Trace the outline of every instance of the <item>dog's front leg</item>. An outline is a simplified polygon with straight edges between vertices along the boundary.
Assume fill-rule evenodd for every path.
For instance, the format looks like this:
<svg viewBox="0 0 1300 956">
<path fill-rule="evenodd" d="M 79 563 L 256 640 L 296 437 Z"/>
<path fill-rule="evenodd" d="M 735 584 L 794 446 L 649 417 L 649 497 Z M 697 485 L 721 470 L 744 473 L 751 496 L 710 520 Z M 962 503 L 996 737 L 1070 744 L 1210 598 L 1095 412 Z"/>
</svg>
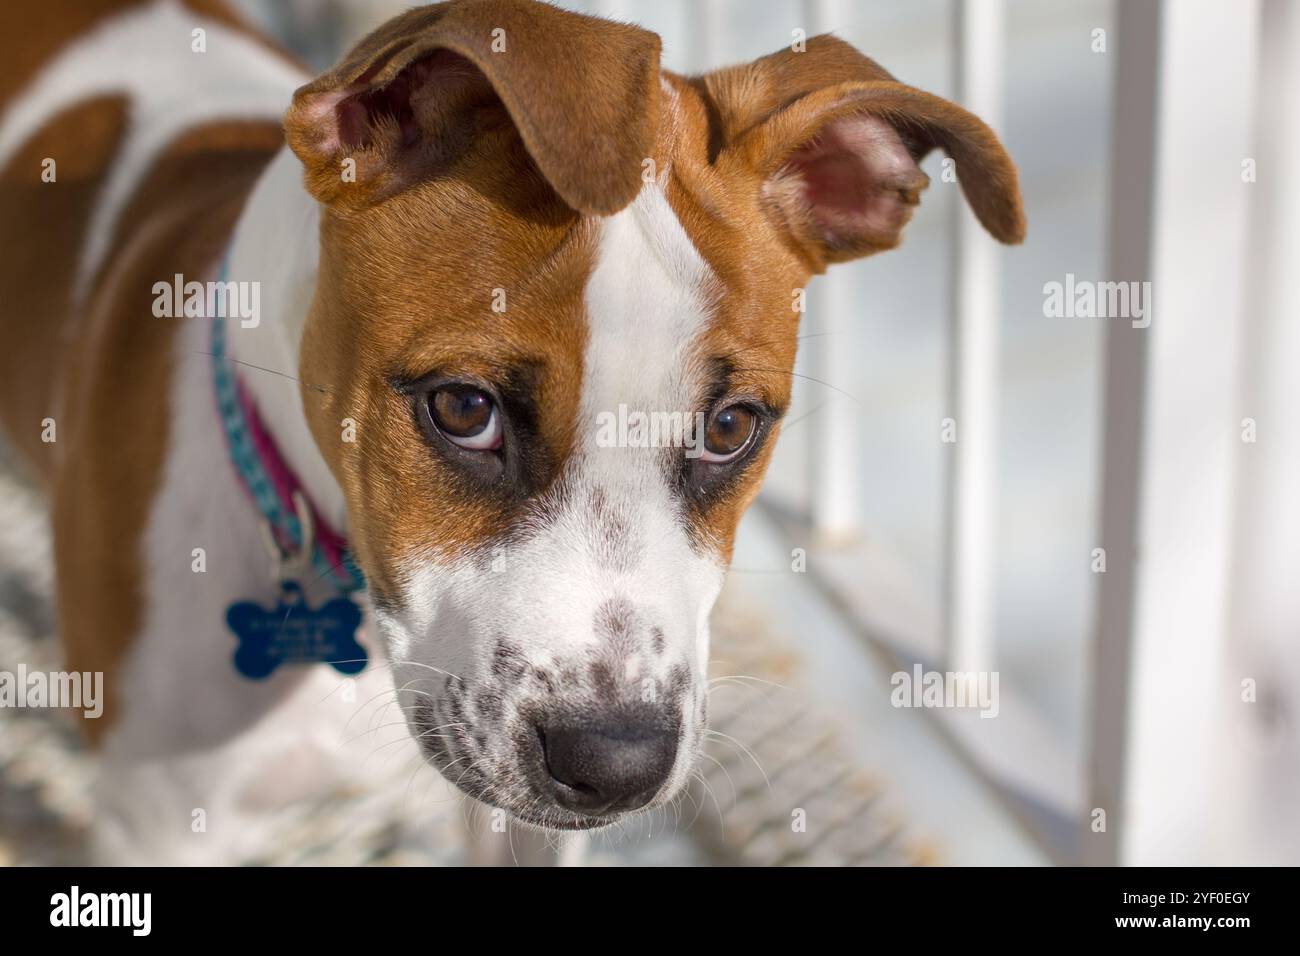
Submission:
<svg viewBox="0 0 1300 956">
<path fill-rule="evenodd" d="M 522 826 L 509 820 L 502 811 L 476 804 L 465 813 L 466 862 L 474 866 L 521 866 L 538 867 L 583 865 L 587 857 L 590 841 L 586 833 L 564 833 L 540 830 Z"/>
</svg>

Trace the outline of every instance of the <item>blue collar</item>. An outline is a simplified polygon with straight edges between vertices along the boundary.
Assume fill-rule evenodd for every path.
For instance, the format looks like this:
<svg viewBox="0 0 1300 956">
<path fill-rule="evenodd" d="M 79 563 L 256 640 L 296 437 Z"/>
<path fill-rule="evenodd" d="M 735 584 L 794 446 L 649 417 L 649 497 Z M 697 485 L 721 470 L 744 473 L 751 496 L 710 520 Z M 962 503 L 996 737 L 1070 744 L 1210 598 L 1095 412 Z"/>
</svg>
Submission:
<svg viewBox="0 0 1300 956">
<path fill-rule="evenodd" d="M 317 579 L 329 578 L 340 591 L 353 592 L 365 589 L 365 577 L 349 556 L 344 538 L 330 528 L 307 497 L 304 489 L 276 448 L 249 395 L 234 370 L 225 350 L 225 320 L 217 317 L 212 324 L 211 346 L 212 368 L 217 407 L 230 458 L 244 488 L 263 519 L 263 535 L 279 552 L 281 568 L 295 557 L 305 559 L 304 549 L 310 549 L 310 566 Z M 217 280 L 226 281 L 229 263 L 223 259 Z"/>
</svg>

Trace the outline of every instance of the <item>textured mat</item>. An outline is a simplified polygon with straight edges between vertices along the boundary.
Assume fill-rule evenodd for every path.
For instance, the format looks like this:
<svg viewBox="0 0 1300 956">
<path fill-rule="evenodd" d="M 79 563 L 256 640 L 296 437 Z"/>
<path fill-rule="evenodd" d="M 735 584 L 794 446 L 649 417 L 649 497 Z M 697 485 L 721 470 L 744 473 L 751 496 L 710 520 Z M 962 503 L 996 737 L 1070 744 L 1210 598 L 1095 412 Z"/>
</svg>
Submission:
<svg viewBox="0 0 1300 956">
<path fill-rule="evenodd" d="M 757 866 L 925 865 L 937 856 L 925 841 L 909 831 L 903 814 L 891 799 L 886 783 L 851 759 L 834 718 L 817 706 L 815 690 L 803 682 L 803 669 L 797 653 L 754 612 L 744 608 L 735 592 L 725 593 L 715 614 L 716 638 L 710 700 L 710 745 L 692 790 L 702 809 L 691 833 L 721 863 Z"/>
</svg>

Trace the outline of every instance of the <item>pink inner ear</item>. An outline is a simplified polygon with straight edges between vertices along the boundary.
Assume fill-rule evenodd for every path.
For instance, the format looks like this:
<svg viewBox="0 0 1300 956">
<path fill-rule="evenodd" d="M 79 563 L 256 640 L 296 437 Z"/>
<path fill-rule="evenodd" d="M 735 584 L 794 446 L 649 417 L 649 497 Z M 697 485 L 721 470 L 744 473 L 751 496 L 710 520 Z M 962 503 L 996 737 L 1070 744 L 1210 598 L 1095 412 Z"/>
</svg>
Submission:
<svg viewBox="0 0 1300 956">
<path fill-rule="evenodd" d="M 436 50 L 411 62 L 384 86 L 365 89 L 349 94 L 337 102 L 335 113 L 339 140 L 346 149 L 366 148 L 373 145 L 378 125 L 386 119 L 395 122 L 400 136 L 399 147 L 411 146 L 421 135 L 421 102 L 427 103 L 434 94 L 450 100 L 461 94 L 470 84 L 483 84 L 482 74 L 465 58 L 447 50 Z"/>
<path fill-rule="evenodd" d="M 826 241 L 837 246 L 865 242 L 893 245 L 917 201 L 917 193 L 929 180 L 919 169 L 892 125 L 871 114 L 859 114 L 831 121 L 822 128 L 816 139 L 794 151 L 784 168 L 800 181 L 803 202 Z"/>
</svg>

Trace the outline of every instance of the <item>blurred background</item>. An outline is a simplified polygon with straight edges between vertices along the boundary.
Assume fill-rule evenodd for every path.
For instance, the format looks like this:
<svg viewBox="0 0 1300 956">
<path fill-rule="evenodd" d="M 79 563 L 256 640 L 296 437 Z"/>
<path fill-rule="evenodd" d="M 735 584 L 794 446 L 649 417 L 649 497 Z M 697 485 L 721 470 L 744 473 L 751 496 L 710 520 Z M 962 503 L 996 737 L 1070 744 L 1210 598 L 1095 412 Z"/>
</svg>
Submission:
<svg viewBox="0 0 1300 956">
<path fill-rule="evenodd" d="M 811 284 L 792 407 L 761 500 L 744 521 L 727 590 L 716 614 L 718 674 L 735 698 L 715 703 L 716 727 L 732 741 L 714 752 L 691 820 L 619 835 L 600 849 L 611 862 L 1062 864 L 1300 863 L 1300 331 L 1289 315 L 1290 278 L 1300 265 L 1300 2 L 1270 0 L 592 0 L 559 5 L 638 23 L 662 35 L 665 67 L 687 73 L 754 58 L 823 31 L 845 37 L 903 81 L 961 102 L 994 126 L 1019 167 L 1030 231 L 1023 247 L 1001 250 L 979 231 L 935 153 L 924 164 L 932 182 L 899 250 L 839 270 Z M 0 715 L 0 862 L 75 859 L 82 766 L 70 735 Z M 42 644 L 25 639 L 50 630 L 38 500 L 15 478 L 6 478 L 0 551 L 0 666 Z M 237 5 L 315 68 L 323 69 L 364 32 L 409 5 L 381 0 L 238 0 Z M 891 706 L 891 678 L 916 666 L 998 675 L 998 713 Z M 1053 317 L 1045 313 L 1045 285 L 1076 281 L 1150 281 L 1153 305 L 1147 328 L 1120 317 Z M 300 860 L 316 836 L 295 831 Z M 806 833 L 790 823 L 806 810 Z"/>
</svg>

